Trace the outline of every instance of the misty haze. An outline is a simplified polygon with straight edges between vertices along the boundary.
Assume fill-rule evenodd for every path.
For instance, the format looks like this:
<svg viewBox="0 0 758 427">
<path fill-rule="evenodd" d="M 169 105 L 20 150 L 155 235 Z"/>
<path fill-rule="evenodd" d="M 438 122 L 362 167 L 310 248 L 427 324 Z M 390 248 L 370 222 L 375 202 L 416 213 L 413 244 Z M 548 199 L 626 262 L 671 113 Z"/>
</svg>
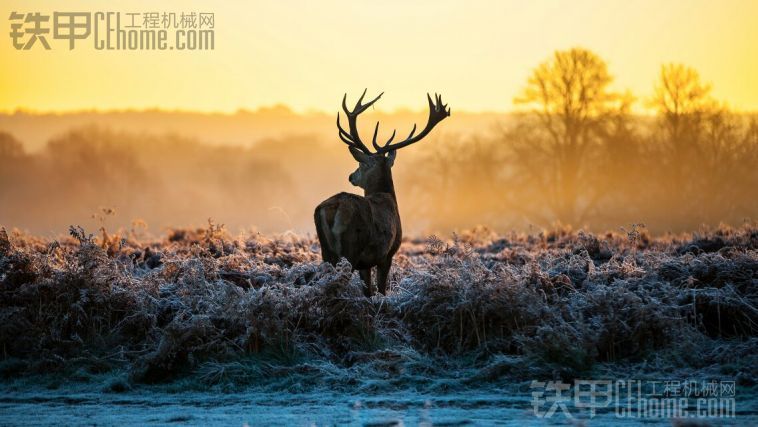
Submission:
<svg viewBox="0 0 758 427">
<path fill-rule="evenodd" d="M 655 98 L 635 98 L 632 93 L 615 93 L 604 61 L 590 52 L 576 50 L 564 55 L 592 55 L 585 72 L 596 77 L 575 87 L 553 88 L 557 92 L 535 93 L 538 84 L 531 80 L 515 103 L 521 113 L 470 113 L 453 111 L 454 119 L 429 139 L 400 154 L 395 169 L 400 209 L 409 233 L 446 233 L 484 225 L 496 231 L 528 231 L 561 224 L 603 232 L 643 222 L 653 234 L 687 231 L 724 224 L 738 225 L 757 216 L 758 120 L 755 115 L 733 112 L 709 95 L 710 88 L 693 69 L 679 65 L 663 66 Z M 71 223 L 91 228 L 129 229 L 136 220 L 158 235 L 170 228 L 206 225 L 208 217 L 234 231 L 312 232 L 312 210 L 318 202 L 336 190 L 359 192 L 346 181 L 354 162 L 336 136 L 333 114 L 295 114 L 284 106 L 229 115 L 156 111 L 43 114 L 17 112 L 0 116 L 0 218 L 5 225 L 48 235 L 64 232 Z M 369 134 L 379 119 L 383 134 L 408 132 L 411 123 L 423 123 L 424 113 L 400 112 L 389 114 L 369 111 L 361 119 L 361 132 Z M 560 90 L 597 93 L 593 99 L 567 105 Z M 549 81 L 562 70 L 534 69 L 534 76 Z M 635 103 L 650 107 L 654 115 L 633 114 L 630 107 Z"/>
</svg>

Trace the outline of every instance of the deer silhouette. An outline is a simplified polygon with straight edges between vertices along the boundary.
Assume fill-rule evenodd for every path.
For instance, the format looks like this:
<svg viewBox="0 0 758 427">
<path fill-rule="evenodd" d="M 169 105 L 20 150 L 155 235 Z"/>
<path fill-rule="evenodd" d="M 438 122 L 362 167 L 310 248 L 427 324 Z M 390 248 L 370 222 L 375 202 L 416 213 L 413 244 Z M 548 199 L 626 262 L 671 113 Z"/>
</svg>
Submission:
<svg viewBox="0 0 758 427">
<path fill-rule="evenodd" d="M 380 293 L 386 294 L 387 280 L 393 257 L 401 244 L 402 230 L 391 170 L 397 155 L 397 150 L 420 141 L 440 122 L 450 115 L 450 109 L 442 103 L 441 95 L 435 95 L 434 100 L 428 93 L 429 115 L 426 126 L 416 135 L 416 124 L 405 140 L 392 143 L 396 134 L 394 130 L 388 141 L 382 145 L 377 143 L 379 121 L 375 127 L 372 142 L 375 152 L 371 152 L 358 135 L 357 117 L 380 99 L 383 93 L 367 103 L 362 103 L 366 93 L 365 89 L 352 111 L 347 108 L 347 94 L 343 97 L 342 106 L 348 122 L 348 130 L 343 129 L 338 111 L 337 124 L 339 137 L 347 145 L 352 156 L 360 165 L 349 177 L 350 183 L 363 189 L 365 196 L 342 192 L 327 199 L 317 206 L 313 215 L 324 261 L 335 264 L 343 257 L 349 261 L 353 269 L 357 269 L 365 285 L 365 295 L 371 297 L 374 292 L 372 281 L 372 267 L 378 267 L 377 286 Z"/>
</svg>

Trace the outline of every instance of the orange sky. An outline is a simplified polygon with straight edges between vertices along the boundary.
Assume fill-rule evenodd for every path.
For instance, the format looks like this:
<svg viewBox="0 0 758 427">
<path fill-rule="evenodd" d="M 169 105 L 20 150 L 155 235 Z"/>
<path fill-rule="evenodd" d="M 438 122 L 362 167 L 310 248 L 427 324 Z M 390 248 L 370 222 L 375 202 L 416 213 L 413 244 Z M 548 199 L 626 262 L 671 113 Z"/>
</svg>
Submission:
<svg viewBox="0 0 758 427">
<path fill-rule="evenodd" d="M 508 111 L 531 69 L 557 49 L 582 46 L 593 50 L 607 60 L 618 89 L 630 89 L 639 97 L 649 96 L 661 63 L 675 60 L 697 68 L 705 80 L 714 83 L 714 95 L 739 110 L 758 110 L 758 1 L 743 0 L 591 1 L 346 1 L 321 0 L 255 1 L 232 0 L 221 2 L 172 0 L 163 2 L 132 0 L 115 3 L 98 0 L 4 0 L 0 9 L 4 20 L 0 43 L 0 110 L 11 111 L 20 108 L 36 110 L 155 108 L 209 111 L 232 111 L 284 103 L 299 111 L 318 110 L 335 111 L 345 90 L 355 95 L 367 86 L 370 92 L 386 91 L 379 109 L 425 108 L 424 92 L 441 91 L 454 110 Z M 63 40 L 50 40 L 53 50 L 46 51 L 37 46 L 27 52 L 13 49 L 9 35 L 11 12 L 48 12 L 57 11 L 181 12 L 215 12 L 215 51 L 96 51 L 91 40 L 77 42 L 77 48 L 70 51 Z"/>
</svg>

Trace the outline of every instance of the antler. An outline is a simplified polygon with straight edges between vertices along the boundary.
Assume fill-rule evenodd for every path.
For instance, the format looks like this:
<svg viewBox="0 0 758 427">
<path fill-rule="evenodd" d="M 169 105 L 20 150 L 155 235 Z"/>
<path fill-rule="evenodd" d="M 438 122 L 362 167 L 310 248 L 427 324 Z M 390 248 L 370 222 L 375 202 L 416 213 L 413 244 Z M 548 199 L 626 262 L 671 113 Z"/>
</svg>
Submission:
<svg viewBox="0 0 758 427">
<path fill-rule="evenodd" d="M 372 144 L 377 154 L 383 154 L 410 145 L 423 139 L 436 125 L 447 117 L 450 116 L 451 112 L 447 105 L 442 103 L 441 95 L 435 94 L 434 101 L 428 93 L 427 95 L 429 106 L 429 116 L 427 124 L 421 132 L 414 136 L 415 132 L 417 128 L 415 123 L 409 135 L 405 140 L 391 144 L 396 134 L 395 129 L 387 142 L 380 146 L 377 142 L 377 138 L 379 123 L 378 121 L 376 124 L 372 140 Z M 357 116 L 377 101 L 384 94 L 382 93 L 374 99 L 366 104 L 361 104 L 366 92 L 365 89 L 352 112 L 348 109 L 346 103 L 346 93 L 342 105 L 348 119 L 350 133 L 346 132 L 341 126 L 339 113 L 338 112 L 337 123 L 340 139 L 348 145 L 371 155 L 371 153 L 364 143 L 360 139 L 358 133 L 356 124 Z"/>
<path fill-rule="evenodd" d="M 416 129 L 416 123 L 408 136 L 405 140 L 392 144 L 395 134 L 395 130 L 389 139 L 383 146 L 379 146 L 376 141 L 378 131 L 379 123 L 377 122 L 374 133 L 373 141 L 373 145 L 377 153 L 385 153 L 405 147 L 421 140 L 440 122 L 451 114 L 450 110 L 447 105 L 442 103 L 441 95 L 435 94 L 434 102 L 429 94 L 427 95 L 429 106 L 429 116 L 427 124 L 424 128 L 418 135 L 414 136 Z"/>
<path fill-rule="evenodd" d="M 342 107 L 347 117 L 349 126 L 349 133 L 344 130 L 341 126 L 339 111 L 337 118 L 337 123 L 340 139 L 348 145 L 371 155 L 371 153 L 367 146 L 361 141 L 357 128 L 357 117 L 381 98 L 383 92 L 371 101 L 365 104 L 361 104 L 366 93 L 367 89 L 364 89 L 364 92 L 358 100 L 353 110 L 351 112 L 347 107 L 346 98 L 347 94 L 344 95 L 342 103 Z"/>
</svg>

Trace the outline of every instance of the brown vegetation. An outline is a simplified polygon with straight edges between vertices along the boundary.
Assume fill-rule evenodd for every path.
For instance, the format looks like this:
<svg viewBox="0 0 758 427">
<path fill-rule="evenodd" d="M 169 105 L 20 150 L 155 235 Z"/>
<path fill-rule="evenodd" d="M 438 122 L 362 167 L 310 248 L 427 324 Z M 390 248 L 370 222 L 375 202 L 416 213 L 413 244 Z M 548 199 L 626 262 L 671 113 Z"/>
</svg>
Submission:
<svg viewBox="0 0 758 427">
<path fill-rule="evenodd" d="M 365 298 L 360 280 L 347 263 L 321 264 L 317 242 L 311 237 L 288 235 L 269 238 L 255 234 L 233 237 L 212 223 L 206 229 L 175 230 L 163 240 L 142 240 L 132 232 L 95 238 L 80 228 L 71 228 L 71 238 L 52 240 L 0 231 L 0 342 L 2 375 L 14 377 L 19 373 L 128 370 L 133 381 L 162 381 L 193 372 L 206 382 L 234 381 L 267 384 L 304 374 L 312 384 L 334 381 L 335 386 L 352 387 L 356 382 L 394 377 L 394 386 L 409 381 L 432 382 L 460 362 L 470 371 L 456 381 L 490 381 L 506 376 L 552 375 L 573 376 L 609 362 L 640 364 L 640 369 L 712 369 L 747 382 L 755 378 L 758 323 L 758 231 L 753 225 L 679 237 L 653 238 L 637 226 L 627 234 L 597 235 L 560 229 L 531 235 L 515 234 L 499 235 L 482 229 L 445 241 L 435 238 L 405 241 L 396 257 L 388 295 Z"/>
</svg>

